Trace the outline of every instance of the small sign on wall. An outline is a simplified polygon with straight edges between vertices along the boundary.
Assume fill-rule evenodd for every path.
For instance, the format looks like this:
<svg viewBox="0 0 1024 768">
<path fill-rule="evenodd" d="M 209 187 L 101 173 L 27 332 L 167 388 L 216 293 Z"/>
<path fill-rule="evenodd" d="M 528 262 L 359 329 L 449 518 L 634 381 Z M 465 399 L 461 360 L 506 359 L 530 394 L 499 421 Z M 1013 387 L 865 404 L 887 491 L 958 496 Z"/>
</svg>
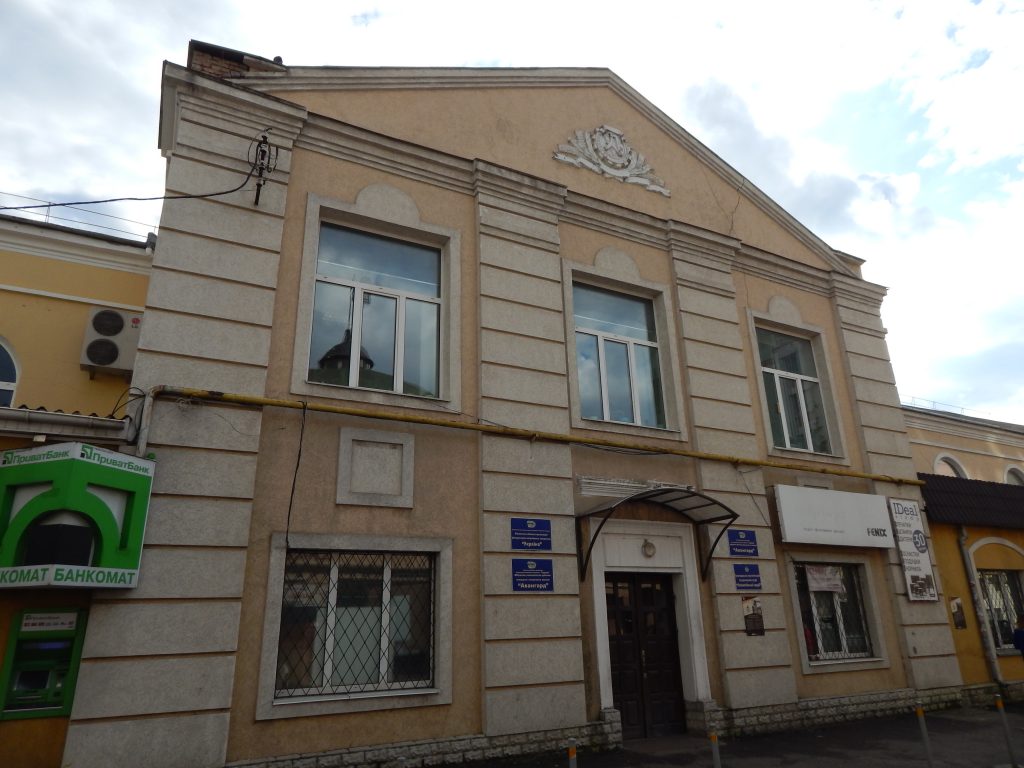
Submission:
<svg viewBox="0 0 1024 768">
<path fill-rule="evenodd" d="M 745 633 L 749 636 L 762 636 L 765 634 L 762 610 L 761 596 L 744 596 L 742 599 L 742 607 L 744 618 Z"/>
<path fill-rule="evenodd" d="M 729 529 L 727 532 L 729 548 L 729 555 L 736 557 L 754 557 L 758 556 L 758 546 L 756 534 L 755 530 L 733 529 Z"/>
<path fill-rule="evenodd" d="M 511 549 L 518 550 L 550 551 L 552 547 L 551 521 L 544 519 L 520 518 L 512 518 L 510 522 Z"/>
<path fill-rule="evenodd" d="M 512 558 L 512 591 L 517 592 L 553 592 L 553 563 L 552 559 L 530 558 Z"/>
<path fill-rule="evenodd" d="M 762 590 L 761 576 L 759 570 L 759 566 L 755 564 L 734 564 L 733 568 L 735 580 L 735 588 L 738 590 Z"/>
</svg>

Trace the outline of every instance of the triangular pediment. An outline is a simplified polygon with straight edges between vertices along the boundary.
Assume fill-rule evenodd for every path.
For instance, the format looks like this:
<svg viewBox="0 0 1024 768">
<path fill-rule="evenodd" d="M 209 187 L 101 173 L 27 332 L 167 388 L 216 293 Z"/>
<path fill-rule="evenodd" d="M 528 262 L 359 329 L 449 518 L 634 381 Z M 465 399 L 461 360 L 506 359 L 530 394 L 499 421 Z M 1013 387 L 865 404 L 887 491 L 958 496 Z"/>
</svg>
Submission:
<svg viewBox="0 0 1024 768">
<path fill-rule="evenodd" d="M 736 170 L 612 72 L 603 68 L 568 69 L 285 67 L 282 71 L 250 72 L 240 81 L 249 88 L 299 104 L 309 112 L 469 160 L 481 160 L 566 187 L 572 192 L 661 219 L 671 219 L 819 269 L 856 275 L 855 259 L 836 252 Z"/>
</svg>

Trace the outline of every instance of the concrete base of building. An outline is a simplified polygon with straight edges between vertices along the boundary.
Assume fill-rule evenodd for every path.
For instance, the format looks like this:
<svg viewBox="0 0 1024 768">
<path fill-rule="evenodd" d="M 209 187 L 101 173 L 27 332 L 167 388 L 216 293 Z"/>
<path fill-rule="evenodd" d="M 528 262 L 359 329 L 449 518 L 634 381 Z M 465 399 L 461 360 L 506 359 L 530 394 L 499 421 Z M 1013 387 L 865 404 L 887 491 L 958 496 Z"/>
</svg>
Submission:
<svg viewBox="0 0 1024 768">
<path fill-rule="evenodd" d="M 573 738 L 578 746 L 594 749 L 610 749 L 620 747 L 622 743 L 620 718 L 617 710 L 609 709 L 601 711 L 601 719 L 576 727 L 529 733 L 494 736 L 470 735 L 456 738 L 397 743 L 312 754 L 299 754 L 228 763 L 229 768 L 345 768 L 352 766 L 371 768 L 421 768 L 469 761 L 502 758 L 566 749 Z"/>
<path fill-rule="evenodd" d="M 962 690 L 963 706 L 987 707 L 995 705 L 995 695 L 1000 694 L 1004 701 L 1017 703 L 1024 702 L 1024 681 L 1016 681 L 999 684 L 994 682 L 965 686 Z"/>
<path fill-rule="evenodd" d="M 907 713 L 920 701 L 926 710 L 944 709 L 969 704 L 962 696 L 963 689 L 958 686 L 924 690 L 901 689 L 827 698 L 805 699 L 793 703 L 737 709 L 716 708 L 713 704 L 704 706 L 704 724 L 688 722 L 691 733 L 709 732 L 713 730 L 722 736 L 736 736 L 799 729 L 866 718 Z"/>
</svg>

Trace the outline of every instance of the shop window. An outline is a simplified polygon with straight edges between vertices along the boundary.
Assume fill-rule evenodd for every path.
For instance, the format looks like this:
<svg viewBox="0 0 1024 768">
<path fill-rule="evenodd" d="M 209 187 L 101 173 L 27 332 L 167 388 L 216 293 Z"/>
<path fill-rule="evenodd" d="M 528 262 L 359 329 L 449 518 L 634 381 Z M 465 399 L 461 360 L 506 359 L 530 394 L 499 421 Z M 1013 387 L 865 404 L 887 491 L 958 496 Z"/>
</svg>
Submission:
<svg viewBox="0 0 1024 768">
<path fill-rule="evenodd" d="M 440 393 L 439 368 L 441 313 L 441 250 L 358 231 L 324 223 L 320 227 L 307 381 L 437 398 Z"/>
<path fill-rule="evenodd" d="M 863 584 L 862 565 L 846 563 L 796 563 L 795 568 L 796 586 L 805 645 L 809 662 L 838 661 L 872 657 L 874 653 L 869 628 Z"/>
<path fill-rule="evenodd" d="M 578 283 L 573 283 L 573 306 L 580 412 L 582 418 L 661 428 L 666 426 L 665 409 L 654 306 L 651 300 Z"/>
<path fill-rule="evenodd" d="M 0 719 L 65 716 L 70 714 L 85 628 L 85 611 L 41 611 L 25 610 L 16 615 L 9 636 L 0 682 L 2 682 L 3 706 Z"/>
<path fill-rule="evenodd" d="M 994 643 L 997 648 L 1013 648 L 1013 631 L 1019 617 L 1024 616 L 1024 598 L 1022 594 L 1021 571 L 982 570 L 978 572 L 982 595 Z"/>
<path fill-rule="evenodd" d="M 13 405 L 14 396 L 17 378 L 17 371 L 12 354 L 4 343 L 0 341 L 0 407 L 9 407 Z"/>
<path fill-rule="evenodd" d="M 778 448 L 809 451 L 827 454 L 832 452 L 820 378 L 818 372 L 811 340 L 757 327 L 756 331 L 766 403 L 774 446 Z"/>
<path fill-rule="evenodd" d="M 435 557 L 431 553 L 288 551 L 286 558 L 274 698 L 286 698 L 430 688 L 434 686 Z"/>
</svg>

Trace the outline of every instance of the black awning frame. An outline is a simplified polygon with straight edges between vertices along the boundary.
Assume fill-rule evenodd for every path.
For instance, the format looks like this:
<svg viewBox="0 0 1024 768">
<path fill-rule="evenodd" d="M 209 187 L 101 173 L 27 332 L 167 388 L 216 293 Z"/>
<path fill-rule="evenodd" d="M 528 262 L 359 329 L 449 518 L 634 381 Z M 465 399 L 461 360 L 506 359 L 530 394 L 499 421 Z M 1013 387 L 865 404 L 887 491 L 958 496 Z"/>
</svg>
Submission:
<svg viewBox="0 0 1024 768">
<path fill-rule="evenodd" d="M 645 501 L 662 506 L 681 516 L 694 525 L 698 526 L 725 521 L 725 525 L 719 532 L 707 552 L 701 554 L 701 579 L 705 581 L 714 551 L 722 537 L 739 515 L 723 503 L 687 486 L 661 486 L 648 489 L 601 504 L 596 508 L 575 517 L 577 556 L 579 564 L 579 579 L 581 583 L 585 581 L 587 571 L 597 539 L 605 525 L 620 506 L 628 502 Z M 599 523 L 584 551 L 582 520 L 601 515 Z M 688 513 L 709 507 L 720 511 L 708 517 L 701 516 L 695 517 Z M 702 548 L 698 536 L 698 548 Z"/>
</svg>

